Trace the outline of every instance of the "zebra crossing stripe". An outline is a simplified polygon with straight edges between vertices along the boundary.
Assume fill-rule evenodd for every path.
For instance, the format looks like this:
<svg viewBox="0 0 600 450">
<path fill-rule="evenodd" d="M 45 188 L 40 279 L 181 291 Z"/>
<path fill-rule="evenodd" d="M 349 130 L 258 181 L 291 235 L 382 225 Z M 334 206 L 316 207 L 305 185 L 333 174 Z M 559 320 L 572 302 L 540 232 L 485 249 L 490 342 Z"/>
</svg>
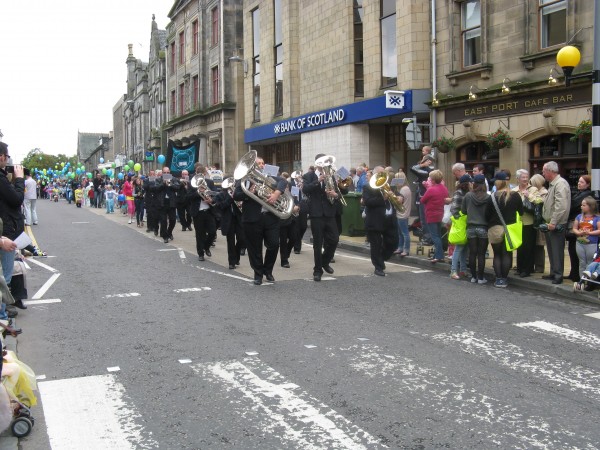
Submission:
<svg viewBox="0 0 600 450">
<path fill-rule="evenodd" d="M 141 416 L 124 401 L 125 390 L 113 374 L 39 382 L 38 387 L 42 400 L 49 439 L 51 448 L 65 450 L 99 450 L 114 449 L 125 450 L 159 448 L 158 444 L 139 425 Z"/>
<path fill-rule="evenodd" d="M 386 354 L 384 350 L 374 344 L 358 344 L 341 350 L 349 354 L 349 365 L 355 371 L 369 378 L 376 384 L 378 380 L 385 380 L 389 394 L 398 398 L 401 403 L 414 398 L 416 408 L 421 414 L 425 407 L 455 421 L 458 427 L 470 430 L 477 438 L 473 440 L 482 448 L 564 448 L 568 447 L 587 448 L 592 444 L 586 437 L 547 422 L 543 417 L 526 412 L 521 413 L 519 408 L 502 400 L 494 398 L 470 386 L 464 382 L 453 379 L 436 370 L 421 366 L 413 359 L 401 356 Z"/>
<path fill-rule="evenodd" d="M 565 386 L 573 391 L 579 390 L 600 400 L 600 373 L 547 355 L 540 354 L 532 350 L 526 350 L 516 345 L 499 340 L 477 336 L 471 330 L 455 333 L 443 333 L 432 336 L 433 339 L 449 345 L 456 345 L 464 351 L 473 355 L 489 359 L 503 366 L 548 380 L 554 383 Z"/>
<path fill-rule="evenodd" d="M 256 417 L 260 422 L 260 429 L 276 431 L 282 442 L 281 448 L 342 448 L 347 449 L 388 448 L 376 439 L 318 400 L 301 391 L 299 386 L 288 381 L 273 369 L 265 365 L 256 358 L 245 358 L 243 362 L 235 361 L 192 365 L 194 371 L 207 379 L 211 379 L 220 385 L 225 385 L 227 390 L 242 394 L 244 398 L 251 402 L 253 410 L 259 412 Z"/>
<path fill-rule="evenodd" d="M 592 333 L 582 332 L 563 327 L 543 321 L 534 321 L 536 322 L 520 323 L 514 325 L 521 328 L 529 328 L 534 330 L 534 331 L 550 335 L 557 335 L 571 342 L 589 347 L 595 349 L 600 349 L 600 338 Z"/>
</svg>

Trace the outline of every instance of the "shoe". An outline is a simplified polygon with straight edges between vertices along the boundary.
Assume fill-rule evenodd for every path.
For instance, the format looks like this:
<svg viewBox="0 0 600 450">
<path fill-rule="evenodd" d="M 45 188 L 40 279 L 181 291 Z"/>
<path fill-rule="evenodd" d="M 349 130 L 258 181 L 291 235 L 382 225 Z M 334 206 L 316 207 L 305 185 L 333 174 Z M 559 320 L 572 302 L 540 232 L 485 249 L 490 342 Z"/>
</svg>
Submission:
<svg viewBox="0 0 600 450">
<path fill-rule="evenodd" d="M 434 258 L 429 261 L 433 264 L 434 264 L 438 262 L 442 262 L 444 260 L 440 259 Z"/>
<path fill-rule="evenodd" d="M 379 269 L 375 269 L 374 272 L 375 275 L 385 277 L 383 276 L 387 276 L 386 275 L 384 271 Z"/>
<path fill-rule="evenodd" d="M 255 278 L 253 282 L 254 285 L 261 285 L 262 283 L 262 278 Z"/>
<path fill-rule="evenodd" d="M 130 220 L 129 219 L 128 224 L 132 224 L 132 221 Z"/>
<path fill-rule="evenodd" d="M 34 252 L 33 250 L 32 256 L 42 257 L 46 257 L 47 255 L 47 253 L 42 251 L 36 247 L 34 247 Z"/>
<path fill-rule="evenodd" d="M 15 307 L 23 310 L 28 308 L 27 307 L 27 306 L 22 303 L 22 300 L 16 300 L 14 304 Z"/>
<path fill-rule="evenodd" d="M 204 256 L 199 256 L 199 261 L 205 261 L 205 260 Z"/>
<path fill-rule="evenodd" d="M 211 257 L 212 255 L 212 254 L 210 250 L 211 249 L 206 249 L 205 252 L 206 256 Z"/>
<path fill-rule="evenodd" d="M 188 231 L 193 231 L 192 227 L 190 226 L 187 227 Z"/>
<path fill-rule="evenodd" d="M 477 278 L 473 277 L 472 277 L 470 281 L 472 283 L 477 283 Z"/>
<path fill-rule="evenodd" d="M 169 239 L 167 238 L 165 238 L 163 239 L 164 243 L 168 243 L 169 241 Z"/>
<path fill-rule="evenodd" d="M 394 254 L 401 254 L 402 252 L 402 250 L 400 249 L 396 249 L 394 252 Z"/>
<path fill-rule="evenodd" d="M 215 247 L 216 245 L 216 244 L 214 241 L 211 245 L 211 247 Z"/>
<path fill-rule="evenodd" d="M 520 275 L 521 279 L 522 278 L 530 277 L 531 276 L 530 273 L 525 272 L 521 272 Z"/>
<path fill-rule="evenodd" d="M 158 230 L 154 230 L 154 235 L 157 236 L 158 236 Z"/>
<path fill-rule="evenodd" d="M 403 252 L 398 256 L 402 257 L 409 256 L 409 253 L 405 252 Z"/>
<path fill-rule="evenodd" d="M 334 269 L 331 266 L 327 265 L 328 266 L 323 266 L 323 270 L 329 274 L 333 274 L 334 273 Z"/>
<path fill-rule="evenodd" d="M 296 254 L 300 254 L 302 252 L 299 250 L 294 250 L 295 255 Z"/>
<path fill-rule="evenodd" d="M 500 278 L 498 278 L 494 283 L 494 287 L 501 288 L 505 288 L 507 287 L 507 283 L 504 279 Z"/>
<path fill-rule="evenodd" d="M 265 274 L 265 277 L 267 281 L 271 282 L 275 282 L 275 280 L 272 274 Z"/>
<path fill-rule="evenodd" d="M 234 264 L 237 266 L 239 266 L 240 265 L 240 261 L 239 260 Z"/>
<path fill-rule="evenodd" d="M 488 280 L 484 278 L 485 279 L 481 279 L 477 280 L 477 283 L 481 285 L 485 284 L 489 281 Z"/>
<path fill-rule="evenodd" d="M 313 280 L 317 282 L 320 282 L 321 280 L 321 274 L 314 274 L 313 276 Z"/>
<path fill-rule="evenodd" d="M 290 266 L 289 262 L 284 262 L 286 263 L 281 263 L 281 267 L 286 268 L 290 268 Z"/>
<path fill-rule="evenodd" d="M 459 280 L 460 278 L 460 277 L 456 272 L 452 272 L 450 275 L 450 279 L 451 278 L 455 280 Z"/>
<path fill-rule="evenodd" d="M 240 255 L 242 256 L 246 255 L 246 249 L 244 248 L 240 250 Z"/>
<path fill-rule="evenodd" d="M 458 272 L 459 277 L 463 278 L 467 277 L 467 273 L 465 272 Z"/>
<path fill-rule="evenodd" d="M 233 264 L 229 264 L 229 268 L 230 270 L 235 269 L 235 265 Z"/>
<path fill-rule="evenodd" d="M 172 234 L 169 235 L 169 240 L 174 240 L 174 238 Z"/>
<path fill-rule="evenodd" d="M 16 309 L 8 309 L 7 307 L 6 312 L 6 313 L 9 318 L 13 318 L 18 316 L 18 311 L 17 313 Z"/>
<path fill-rule="evenodd" d="M 554 279 L 552 282 L 552 284 L 562 284 L 563 282 L 563 277 L 561 277 Z"/>
<path fill-rule="evenodd" d="M 543 274 L 542 279 L 547 280 L 554 280 L 554 276 L 552 275 L 544 275 Z"/>
<path fill-rule="evenodd" d="M 598 272 L 594 272 L 591 274 L 591 278 L 594 280 L 597 280 L 599 275 Z"/>
<path fill-rule="evenodd" d="M 146 233 L 150 233 L 152 230 L 148 228 L 147 230 L 146 228 Z"/>
<path fill-rule="evenodd" d="M 336 263 L 335 258 L 332 258 L 330 261 L 330 263 L 335 263 L 335 261 Z"/>
<path fill-rule="evenodd" d="M 184 232 L 188 229 L 186 227 L 182 227 L 182 232 Z"/>
<path fill-rule="evenodd" d="M 582 274 L 589 278 L 592 278 L 592 273 L 590 271 L 586 270 L 582 272 Z"/>
</svg>

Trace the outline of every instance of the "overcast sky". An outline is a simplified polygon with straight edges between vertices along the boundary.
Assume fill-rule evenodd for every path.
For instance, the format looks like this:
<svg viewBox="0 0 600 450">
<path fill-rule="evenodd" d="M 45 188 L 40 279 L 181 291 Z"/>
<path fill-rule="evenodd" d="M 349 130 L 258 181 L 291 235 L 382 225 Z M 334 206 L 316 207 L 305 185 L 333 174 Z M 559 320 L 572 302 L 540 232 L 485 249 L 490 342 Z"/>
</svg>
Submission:
<svg viewBox="0 0 600 450">
<path fill-rule="evenodd" d="M 169 21 L 167 15 L 175 0 L 98 0 L 84 1 L 62 0 L 0 0 L 0 129 L 4 136 L 2 140 L 9 145 L 9 152 L 15 162 L 19 162 L 31 149 L 40 148 L 44 153 L 74 155 L 77 147 L 77 131 L 107 133 L 113 129 L 112 108 L 126 91 L 126 61 L 129 43 L 133 44 L 133 55 L 144 62 L 148 62 L 152 14 L 156 15 L 158 29 L 165 29 Z"/>
</svg>

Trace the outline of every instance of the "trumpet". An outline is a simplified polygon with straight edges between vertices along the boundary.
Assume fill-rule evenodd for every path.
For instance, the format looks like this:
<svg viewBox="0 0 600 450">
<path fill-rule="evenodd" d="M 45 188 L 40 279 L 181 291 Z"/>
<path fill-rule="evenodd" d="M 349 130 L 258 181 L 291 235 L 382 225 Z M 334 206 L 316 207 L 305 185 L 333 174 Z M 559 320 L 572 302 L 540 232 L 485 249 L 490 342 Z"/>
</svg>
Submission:
<svg viewBox="0 0 600 450">
<path fill-rule="evenodd" d="M 389 201 L 391 202 L 398 212 L 402 213 L 405 211 L 405 207 L 397 198 L 389 186 L 389 182 L 390 176 L 387 172 L 383 171 L 376 174 L 373 174 L 369 182 L 370 187 L 373 189 L 380 190 L 382 195 L 387 194 Z"/>
<path fill-rule="evenodd" d="M 196 174 L 190 181 L 191 188 L 197 189 L 199 196 L 205 201 L 212 201 L 218 194 L 218 192 L 209 190 L 204 176 L 200 174 Z"/>
<path fill-rule="evenodd" d="M 336 159 L 333 155 L 326 155 L 319 158 L 315 161 L 315 166 L 320 167 L 324 173 L 325 177 L 326 190 L 331 190 L 337 193 L 339 199 L 343 206 L 347 206 L 346 202 L 335 179 L 336 172 L 334 164 Z M 335 201 L 335 198 L 329 196 L 329 200 L 332 205 Z"/>
<path fill-rule="evenodd" d="M 221 186 L 223 190 L 227 190 L 229 194 L 229 195 L 233 197 L 233 191 L 235 184 L 235 180 L 233 177 L 229 177 L 224 180 L 223 181 Z M 239 211 L 242 212 L 242 208 L 243 202 L 239 201 L 234 201 L 235 204 Z"/>
</svg>

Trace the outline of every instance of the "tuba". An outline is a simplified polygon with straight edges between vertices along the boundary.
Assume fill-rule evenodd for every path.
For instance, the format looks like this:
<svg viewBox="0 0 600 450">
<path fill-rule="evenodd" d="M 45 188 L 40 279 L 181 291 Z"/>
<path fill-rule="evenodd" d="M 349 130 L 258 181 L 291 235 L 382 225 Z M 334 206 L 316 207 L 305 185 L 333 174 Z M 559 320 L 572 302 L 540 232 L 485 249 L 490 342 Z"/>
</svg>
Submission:
<svg viewBox="0 0 600 450">
<path fill-rule="evenodd" d="M 225 179 L 224 179 L 221 186 L 223 190 L 227 190 L 229 195 L 233 197 L 233 191 L 235 184 L 235 180 L 233 177 L 229 177 Z M 240 201 L 234 201 L 235 204 L 240 212 L 242 212 L 242 202 Z"/>
<path fill-rule="evenodd" d="M 290 217 L 294 206 L 293 196 L 286 189 L 272 206 L 266 201 L 272 193 L 276 190 L 276 182 L 272 177 L 263 175 L 257 168 L 256 163 L 257 154 L 256 150 L 251 150 L 244 155 L 238 163 L 234 171 L 234 179 L 241 182 L 241 187 L 245 194 L 262 205 L 266 209 L 281 219 L 286 219 Z M 255 192 L 250 192 L 248 187 L 246 181 L 256 186 Z"/>
<path fill-rule="evenodd" d="M 200 174 L 196 174 L 190 181 L 191 188 L 197 189 L 198 193 L 202 200 L 206 201 L 208 200 L 212 201 L 218 194 L 218 192 L 209 190 L 204 176 Z"/>
<path fill-rule="evenodd" d="M 336 172 L 334 164 L 336 160 L 335 156 L 329 155 L 325 155 L 315 160 L 315 166 L 320 167 L 324 174 L 326 178 L 325 182 L 326 186 L 326 190 L 332 190 L 337 193 L 340 200 L 343 206 L 348 206 L 335 179 Z M 330 202 L 332 205 L 336 199 L 332 197 L 328 197 Z"/>
<path fill-rule="evenodd" d="M 389 185 L 389 176 L 388 172 L 384 171 L 372 175 L 369 184 L 372 189 L 380 190 L 383 193 L 387 194 L 389 200 L 399 213 L 403 213 L 405 210 L 405 206 L 401 203 L 400 203 L 395 195 L 392 191 Z"/>
</svg>

